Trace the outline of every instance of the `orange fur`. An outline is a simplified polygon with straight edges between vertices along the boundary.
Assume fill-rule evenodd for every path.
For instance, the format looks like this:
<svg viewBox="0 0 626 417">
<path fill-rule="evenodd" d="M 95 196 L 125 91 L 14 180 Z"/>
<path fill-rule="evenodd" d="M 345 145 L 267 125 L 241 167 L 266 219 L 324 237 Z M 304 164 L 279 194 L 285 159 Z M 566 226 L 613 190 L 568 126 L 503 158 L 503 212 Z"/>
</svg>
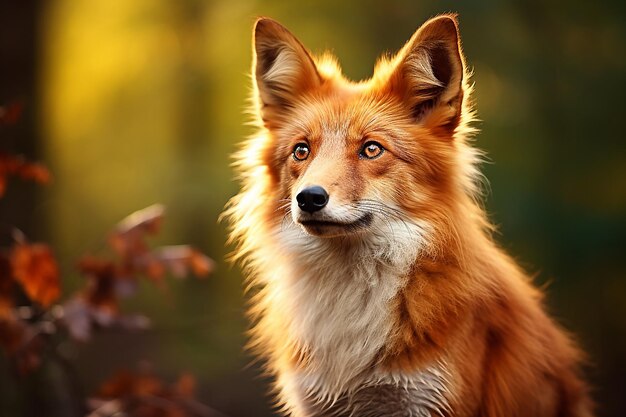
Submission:
<svg viewBox="0 0 626 417">
<path fill-rule="evenodd" d="M 275 376 L 278 402 L 286 413 L 296 416 L 333 415 L 385 415 L 385 410 L 400 411 L 405 405 L 393 404 L 396 386 L 415 396 L 403 415 L 438 415 L 465 417 L 590 417 L 592 413 L 586 387 L 579 375 L 580 353 L 567 335 L 544 312 L 541 292 L 531 285 L 530 278 L 491 239 L 492 228 L 479 203 L 480 175 L 477 169 L 481 154 L 468 143 L 473 133 L 470 88 L 455 15 L 442 15 L 424 24 L 395 57 L 380 60 L 371 79 L 357 84 L 344 79 L 333 57 L 314 58 L 284 27 L 268 19 L 259 19 L 255 25 L 254 98 L 259 134 L 247 141 L 236 158 L 243 186 L 226 212 L 232 223 L 232 240 L 238 243 L 235 257 L 241 260 L 253 289 L 250 312 L 253 322 L 251 347 L 267 361 L 268 371 Z M 309 185 L 321 185 L 331 197 L 327 208 L 309 215 L 298 209 L 295 195 Z M 363 145 L 373 141 L 384 149 L 377 159 L 363 158 Z M 299 162 L 291 154 L 298 143 L 305 143 L 310 155 Z M 327 216 L 341 225 L 307 225 L 306 220 Z M 343 227 L 365 212 L 372 222 Z M 366 406 L 356 404 L 366 398 Z"/>
</svg>

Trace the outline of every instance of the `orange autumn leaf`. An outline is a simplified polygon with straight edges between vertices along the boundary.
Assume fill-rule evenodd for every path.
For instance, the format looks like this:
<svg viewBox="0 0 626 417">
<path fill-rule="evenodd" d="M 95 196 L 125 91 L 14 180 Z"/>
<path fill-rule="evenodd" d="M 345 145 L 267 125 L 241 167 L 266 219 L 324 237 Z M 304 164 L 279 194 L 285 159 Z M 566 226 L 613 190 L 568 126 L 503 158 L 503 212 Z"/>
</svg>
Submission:
<svg viewBox="0 0 626 417">
<path fill-rule="evenodd" d="M 157 259 L 153 257 L 148 257 L 145 267 L 145 274 L 150 278 L 155 281 L 159 281 L 164 277 L 166 273 L 166 269 L 162 262 Z"/>
<path fill-rule="evenodd" d="M 204 277 L 209 275 L 215 269 L 215 264 L 213 260 L 199 251 L 188 245 L 175 245 L 171 246 L 166 246 L 158 248 L 155 252 L 157 257 L 162 263 L 168 267 L 173 276 L 180 278 L 184 278 L 188 275 L 189 270 L 198 277 Z"/>
<path fill-rule="evenodd" d="M 138 255 L 146 252 L 148 247 L 144 240 L 146 235 L 155 235 L 160 229 L 165 209 L 161 204 L 155 204 L 133 213 L 128 216 L 119 223 L 109 238 L 109 245 L 119 254 L 123 256 L 129 256 Z"/>
<path fill-rule="evenodd" d="M 114 404 L 116 408 L 106 411 L 112 411 L 106 415 L 112 415 L 116 413 L 138 417 L 180 417 L 203 416 L 221 416 L 222 414 L 195 401 L 194 396 L 197 381 L 190 373 L 183 373 L 174 383 L 168 384 L 162 379 L 156 376 L 147 368 L 138 372 L 120 371 L 113 375 L 110 379 L 103 383 L 97 392 L 95 397 L 91 398 L 89 402 L 95 405 L 96 410 L 88 417 L 101 416 L 100 411 L 104 411 L 105 406 Z"/>
<path fill-rule="evenodd" d="M 42 244 L 34 244 L 20 243 L 13 247 L 10 255 L 14 278 L 22 287 L 29 298 L 45 307 L 49 306 L 60 297 L 60 289 L 59 268 L 50 248 L 46 245 Z"/>
<path fill-rule="evenodd" d="M 85 255 L 78 261 L 77 266 L 78 270 L 83 274 L 90 276 L 111 276 L 116 274 L 115 269 L 116 269 L 115 264 L 111 261 L 99 258 L 95 256 L 89 255 Z"/>
<path fill-rule="evenodd" d="M 205 277 L 212 273 L 215 268 L 215 262 L 210 258 L 197 250 L 193 249 L 191 252 L 189 260 L 192 270 L 196 276 L 201 277 Z"/>
<path fill-rule="evenodd" d="M 85 296 L 87 303 L 92 306 L 115 315 L 118 310 L 118 298 L 115 290 L 116 278 L 114 275 L 102 275 L 100 276 L 94 276 L 89 278 L 86 288 L 83 292 Z"/>
<path fill-rule="evenodd" d="M 117 398 L 131 395 L 138 396 L 152 395 L 157 396 L 163 392 L 164 388 L 163 382 L 158 378 L 150 373 L 132 373 L 126 370 L 121 370 L 114 375 L 102 384 L 98 391 L 97 396 L 103 398 Z"/>
<path fill-rule="evenodd" d="M 49 170 L 43 165 L 35 162 L 25 163 L 22 167 L 19 173 L 23 179 L 29 179 L 34 181 L 40 184 L 47 184 L 52 180 L 52 176 Z"/>
<path fill-rule="evenodd" d="M 164 206 L 160 204 L 155 204 L 132 213 L 117 224 L 116 229 L 116 233 L 125 234 L 136 230 L 140 230 L 148 234 L 156 234 L 160 229 L 160 228 L 165 210 Z"/>
<path fill-rule="evenodd" d="M 39 163 L 27 161 L 22 155 L 12 155 L 4 152 L 0 152 L 0 173 L 2 176 L 11 175 L 16 175 L 21 177 L 24 179 L 29 179 L 44 184 L 48 183 L 52 178 L 50 171 L 43 165 Z"/>
<path fill-rule="evenodd" d="M 196 387 L 196 379 L 192 374 L 188 373 L 182 373 L 179 377 L 173 386 L 173 392 L 179 396 L 183 398 L 194 398 Z"/>
<path fill-rule="evenodd" d="M 41 164 L 27 161 L 23 156 L 8 154 L 4 152 L 0 152 L 0 196 L 2 196 L 6 190 L 7 182 L 7 178 L 9 175 L 18 176 L 25 180 L 31 180 L 41 184 L 46 184 L 50 182 L 52 178 L 50 171 L 46 167 Z"/>
<path fill-rule="evenodd" d="M 13 302 L 10 298 L 0 295 L 0 321 L 4 320 L 11 315 L 13 306 Z"/>
</svg>

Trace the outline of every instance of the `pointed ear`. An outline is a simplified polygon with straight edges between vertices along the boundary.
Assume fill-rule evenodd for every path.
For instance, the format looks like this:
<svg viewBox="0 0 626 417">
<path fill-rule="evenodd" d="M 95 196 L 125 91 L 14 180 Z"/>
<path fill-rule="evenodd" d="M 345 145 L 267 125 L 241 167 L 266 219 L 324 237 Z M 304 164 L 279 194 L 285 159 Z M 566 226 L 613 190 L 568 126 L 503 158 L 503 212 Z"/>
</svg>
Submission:
<svg viewBox="0 0 626 417">
<path fill-rule="evenodd" d="M 286 112 L 302 94 L 320 85 L 321 79 L 313 59 L 303 45 L 285 28 L 276 21 L 266 18 L 261 18 L 256 21 L 254 32 L 254 57 L 253 72 L 255 79 L 260 115 L 266 126 L 277 125 Z"/>
<path fill-rule="evenodd" d="M 456 17 L 452 15 L 442 15 L 428 21 L 421 26 L 398 54 L 395 61 L 395 65 L 387 87 L 403 101 L 416 121 L 421 121 L 431 114 L 438 114 L 437 119 L 433 122 L 439 126 L 446 127 L 452 130 L 458 125 L 460 119 L 463 97 L 464 62 L 460 48 L 460 41 Z"/>
</svg>

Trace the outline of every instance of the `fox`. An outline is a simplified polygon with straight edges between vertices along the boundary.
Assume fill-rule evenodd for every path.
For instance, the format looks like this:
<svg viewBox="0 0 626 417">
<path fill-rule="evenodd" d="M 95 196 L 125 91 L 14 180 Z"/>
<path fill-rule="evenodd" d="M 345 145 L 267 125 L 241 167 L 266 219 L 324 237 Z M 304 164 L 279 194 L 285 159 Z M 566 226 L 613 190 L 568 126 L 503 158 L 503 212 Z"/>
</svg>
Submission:
<svg viewBox="0 0 626 417">
<path fill-rule="evenodd" d="M 252 114 L 256 133 L 244 141 L 233 159 L 242 188 L 226 207 L 234 260 L 240 262 L 249 291 L 250 349 L 262 360 L 271 379 L 277 411 L 295 417 L 404 417 L 592 417 L 595 408 L 582 373 L 587 359 L 570 334 L 546 314 L 543 290 L 534 285 L 531 278 L 494 240 L 494 228 L 483 207 L 484 179 L 479 169 L 485 155 L 472 144 L 477 133 L 469 70 L 461 46 L 457 14 L 443 14 L 426 21 L 397 53 L 380 57 L 370 78 L 356 83 L 343 75 L 337 59 L 328 52 L 315 56 L 283 25 L 265 16 L 257 19 L 253 29 Z"/>
</svg>

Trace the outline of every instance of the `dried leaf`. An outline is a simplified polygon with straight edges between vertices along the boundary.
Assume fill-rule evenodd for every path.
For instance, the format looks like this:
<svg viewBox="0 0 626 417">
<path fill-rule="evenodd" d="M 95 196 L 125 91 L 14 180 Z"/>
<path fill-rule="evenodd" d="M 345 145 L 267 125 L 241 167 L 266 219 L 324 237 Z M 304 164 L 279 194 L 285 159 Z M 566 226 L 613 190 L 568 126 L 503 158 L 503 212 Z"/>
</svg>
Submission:
<svg viewBox="0 0 626 417">
<path fill-rule="evenodd" d="M 29 179 L 34 181 L 40 184 L 48 184 L 52 180 L 52 176 L 49 170 L 43 165 L 39 163 L 33 162 L 33 163 L 25 163 L 19 173 L 23 179 Z"/>
<path fill-rule="evenodd" d="M 121 370 L 104 382 L 101 385 L 96 394 L 97 397 L 105 399 L 123 397 L 132 393 L 134 384 L 134 375 L 126 370 Z"/>
<path fill-rule="evenodd" d="M 187 245 L 171 246 L 151 250 L 145 241 L 148 234 L 154 233 L 158 230 L 164 211 L 162 206 L 156 205 L 134 213 L 119 224 L 109 237 L 109 243 L 119 256 L 118 260 L 109 260 L 87 255 L 78 262 L 78 269 L 87 279 L 87 285 L 76 297 L 65 304 L 64 323 L 73 339 L 88 340 L 94 328 L 117 326 L 127 330 L 142 330 L 150 326 L 149 319 L 141 315 L 119 315 L 119 300 L 134 294 L 137 290 L 139 277 L 144 276 L 159 284 L 168 271 L 178 277 L 185 277 L 191 271 L 198 275 L 206 275 L 213 270 L 213 261 L 198 251 Z"/>
<path fill-rule="evenodd" d="M 149 373 L 144 373 L 138 374 L 132 373 L 126 370 L 119 371 L 108 380 L 103 383 L 99 389 L 96 395 L 101 398 L 109 399 L 116 398 L 121 398 L 132 395 L 159 395 L 163 389 L 163 383 L 156 377 Z"/>
<path fill-rule="evenodd" d="M 61 322 L 66 328 L 73 339 L 83 342 L 88 341 L 91 337 L 94 326 L 105 327 L 117 326 L 125 330 L 135 331 L 148 329 L 151 324 L 150 320 L 146 316 L 138 314 L 132 315 L 121 315 L 116 311 L 91 304 L 81 296 L 77 296 L 67 301 L 62 307 Z"/>
<path fill-rule="evenodd" d="M 139 259 L 141 264 L 138 269 L 143 269 L 143 272 L 150 278 L 154 280 L 158 281 L 162 280 L 165 275 L 166 271 L 165 265 L 159 259 L 152 255 L 149 254 Z"/>
<path fill-rule="evenodd" d="M 159 231 L 165 210 L 164 206 L 160 204 L 156 204 L 137 211 L 129 215 L 118 224 L 116 228 L 116 232 L 121 234 L 128 233 L 134 230 L 141 230 L 149 234 L 155 234 Z"/>
<path fill-rule="evenodd" d="M 183 374 L 173 385 L 168 385 L 149 371 L 145 371 L 135 373 L 126 371 L 119 371 L 101 386 L 97 393 L 97 399 L 92 398 L 89 402 L 93 408 L 103 409 L 115 402 L 117 413 L 139 417 L 186 417 L 198 415 L 214 415 L 209 409 L 194 401 L 193 396 L 195 389 L 195 378 L 189 374 Z M 95 416 L 95 411 L 90 416 Z"/>
<path fill-rule="evenodd" d="M 86 275 L 91 276 L 98 276 L 115 275 L 115 265 L 112 261 L 100 259 L 100 258 L 90 255 L 85 255 L 78 262 L 77 266 L 80 272 Z"/>
<path fill-rule="evenodd" d="M 185 278 L 188 274 L 188 259 L 190 255 L 190 247 L 185 245 L 177 245 L 173 246 L 166 246 L 155 250 L 156 256 L 163 264 L 167 266 L 173 276 L 177 278 Z"/>
<path fill-rule="evenodd" d="M 158 257 L 167 266 L 174 277 L 183 278 L 187 276 L 190 268 L 195 276 L 206 276 L 214 270 L 214 262 L 207 256 L 187 245 L 176 245 L 174 246 L 167 246 L 159 248 L 156 252 Z"/>
<path fill-rule="evenodd" d="M 13 302 L 11 298 L 7 297 L 0 297 L 0 321 L 6 319 L 11 315 L 13 306 Z"/>
<path fill-rule="evenodd" d="M 116 252 L 122 256 L 135 256 L 144 254 L 149 251 L 145 240 L 146 235 L 152 235 L 157 233 L 160 229 L 164 213 L 164 206 L 156 204 L 135 212 L 134 212 L 119 223 L 109 238 L 109 244 Z"/>
<path fill-rule="evenodd" d="M 44 166 L 38 163 L 29 162 L 21 156 L 8 154 L 4 152 L 0 152 L 0 196 L 2 196 L 6 190 L 6 177 L 10 175 L 19 176 L 23 179 L 27 180 L 31 180 L 41 184 L 46 184 L 50 182 L 52 178 L 50 171 Z"/>
<path fill-rule="evenodd" d="M 30 299 L 40 304 L 44 307 L 50 306 L 53 302 L 57 300 L 60 294 L 60 283 L 58 266 L 50 248 L 44 244 L 32 244 L 22 243 L 14 246 L 11 252 L 11 265 L 15 279 L 19 282 Z"/>
<path fill-rule="evenodd" d="M 215 267 L 215 263 L 212 259 L 200 252 L 194 249 L 191 253 L 189 261 L 193 271 L 196 276 L 201 277 L 206 277 L 214 271 Z"/>
<path fill-rule="evenodd" d="M 189 399 L 194 398 L 195 394 L 196 386 L 196 379 L 192 374 L 188 373 L 182 373 L 179 377 L 173 387 L 174 393 L 180 397 Z"/>
<path fill-rule="evenodd" d="M 88 281 L 87 286 L 84 291 L 85 301 L 92 306 L 112 312 L 117 311 L 118 305 L 116 290 L 117 272 L 116 266 L 112 261 L 102 260 L 93 256 L 88 255 L 79 260 L 78 268 L 83 274 L 87 275 Z"/>
</svg>

